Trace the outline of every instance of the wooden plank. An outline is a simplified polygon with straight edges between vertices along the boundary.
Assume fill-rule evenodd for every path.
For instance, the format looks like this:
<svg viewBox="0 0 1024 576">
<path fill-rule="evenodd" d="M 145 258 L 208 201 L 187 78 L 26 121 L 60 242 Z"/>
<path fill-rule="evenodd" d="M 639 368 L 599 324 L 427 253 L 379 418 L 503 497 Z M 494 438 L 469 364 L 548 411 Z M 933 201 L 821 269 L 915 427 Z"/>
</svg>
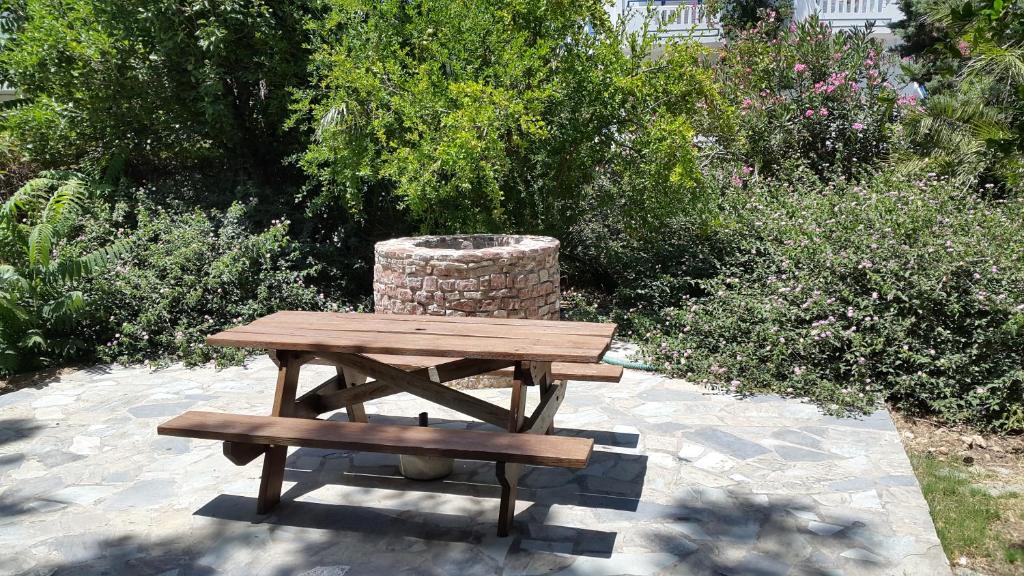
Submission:
<svg viewBox="0 0 1024 576">
<path fill-rule="evenodd" d="M 373 322 L 380 321 L 408 323 L 421 323 L 426 322 L 451 325 L 482 325 L 520 327 L 527 327 L 532 330 L 543 330 L 585 335 L 612 337 L 617 326 L 613 323 L 603 323 L 549 320 L 497 318 L 485 317 L 467 317 L 350 313 L 295 311 L 280 311 L 262 318 L 264 319 L 286 319 L 291 320 L 300 319 L 305 322 L 315 319 L 317 321 Z"/>
<path fill-rule="evenodd" d="M 299 417 L 315 418 L 318 415 L 331 410 L 323 409 L 320 402 L 322 396 L 338 391 L 341 385 L 341 381 L 339 376 L 334 376 L 317 386 L 306 392 L 296 399 L 293 415 Z"/>
<path fill-rule="evenodd" d="M 498 537 L 507 537 L 511 531 L 514 517 L 518 490 L 518 481 L 522 472 L 522 464 L 500 461 L 496 465 L 496 474 L 501 490 L 501 495 L 499 505 L 499 513 L 497 533 Z M 522 434 L 523 437 L 536 437 L 531 435 Z"/>
<path fill-rule="evenodd" d="M 237 466 L 243 466 L 251 462 L 265 453 L 268 447 L 266 445 L 248 444 L 243 444 L 225 441 L 222 448 L 224 456 L 230 461 Z"/>
<path fill-rule="evenodd" d="M 317 399 L 316 404 L 320 414 L 340 409 L 353 404 L 360 404 L 392 395 L 403 391 L 384 382 L 376 381 L 324 395 Z"/>
<path fill-rule="evenodd" d="M 280 500 L 287 449 L 285 445 L 271 445 L 267 449 L 264 457 L 260 488 L 258 493 L 257 514 L 268 514 Z M 272 413 L 272 417 L 291 416 L 294 411 L 298 377 L 303 355 L 292 352 L 279 351 L 274 355 L 279 361 L 278 377 Z"/>
<path fill-rule="evenodd" d="M 289 324 L 279 324 L 256 322 L 250 324 L 230 329 L 226 332 L 273 335 L 280 334 L 300 335 L 331 340 L 344 341 L 351 337 L 356 338 L 365 338 L 373 336 L 380 340 L 386 340 L 395 337 L 402 338 L 410 336 L 429 337 L 446 340 L 456 340 L 477 339 L 491 342 L 497 345 L 516 344 L 539 345 L 555 345 L 572 348 L 590 348 L 596 346 L 601 347 L 609 338 L 602 336 L 536 333 L 528 335 L 519 332 L 500 333 L 501 330 L 486 330 L 495 334 L 478 334 L 454 333 L 441 330 L 434 331 L 394 329 L 395 325 L 389 325 L 390 330 L 372 328 L 335 330 Z"/>
<path fill-rule="evenodd" d="M 452 409 L 477 419 L 504 427 L 508 420 L 508 411 L 478 398 L 429 380 L 419 374 L 407 372 L 399 368 L 377 362 L 364 356 L 337 353 L 323 356 L 330 358 L 339 365 L 349 367 L 377 380 L 398 388 L 435 403 Z"/>
<path fill-rule="evenodd" d="M 299 327 L 310 330 L 329 331 L 344 331 L 390 333 L 410 333 L 415 332 L 453 336 L 494 337 L 528 339 L 557 336 L 574 336 L 598 338 L 610 338 L 614 331 L 614 324 L 596 333 L 591 330 L 578 330 L 574 328 L 574 322 L 556 322 L 537 325 L 521 325 L 513 326 L 500 324 L 482 323 L 465 324 L 424 320 L 419 320 L 430 316 L 406 316 L 414 320 L 397 321 L 390 319 L 397 316 L 373 315 L 349 319 L 333 319 L 306 313 L 301 316 L 270 315 L 256 320 L 245 326 L 250 328 L 259 326 L 283 328 L 292 328 Z"/>
<path fill-rule="evenodd" d="M 623 374 L 623 367 L 602 363 L 583 363 L 551 362 L 551 380 L 576 380 L 596 382 L 620 382 Z M 369 358 L 408 370 L 432 366 L 453 361 L 450 357 L 394 355 L 388 354 L 365 354 Z M 487 373 L 489 375 L 512 377 L 513 372 L 511 367 Z M 320 364 L 332 364 L 329 360 L 318 358 L 309 363 Z"/>
<path fill-rule="evenodd" d="M 160 425 L 157 433 L 162 435 L 280 446 L 292 446 L 448 457 L 472 460 L 513 462 L 523 464 L 577 468 L 585 468 L 592 450 L 593 439 L 470 430 L 454 430 L 437 428 L 372 424 L 189 411 Z"/>
<path fill-rule="evenodd" d="M 340 366 L 335 369 L 337 369 L 337 374 L 342 380 L 342 386 L 347 389 L 350 389 L 366 383 L 367 375 Z M 351 401 L 345 404 L 346 413 L 348 417 L 349 421 L 367 423 L 368 419 L 362 402 L 353 402 Z"/>
<path fill-rule="evenodd" d="M 391 347 L 404 346 L 422 347 L 431 341 L 435 347 L 458 349 L 467 345 L 481 350 L 514 347 L 527 347 L 541 354 L 546 348 L 589 351 L 603 351 L 611 339 L 603 337 L 550 334 L 538 334 L 531 337 L 523 337 L 519 335 L 492 336 L 449 334 L 442 332 L 391 332 L 371 330 L 322 330 L 301 326 L 284 326 L 254 323 L 230 329 L 209 338 L 233 335 L 255 339 L 267 345 L 274 342 L 276 338 L 290 336 L 307 338 L 320 343 L 344 346 L 352 342 Z M 435 353 L 436 356 L 449 356 L 442 353 Z"/>
<path fill-rule="evenodd" d="M 525 360 L 593 363 L 598 362 L 611 344 L 611 339 L 591 338 L 568 345 L 564 343 L 554 346 L 545 342 L 532 343 L 524 340 L 506 340 L 497 338 L 445 337 L 415 334 L 383 334 L 347 332 L 341 336 L 317 335 L 299 330 L 284 330 L 271 334 L 245 331 L 244 326 L 207 337 L 209 345 L 318 352 L 336 352 L 354 354 L 388 354 L 488 359 Z"/>
<path fill-rule="evenodd" d="M 526 392 L 527 387 L 533 383 L 528 369 L 525 367 L 523 362 L 517 362 L 514 368 L 514 375 L 512 383 L 512 392 L 508 417 L 506 428 L 509 432 L 518 432 L 525 418 Z"/>
<path fill-rule="evenodd" d="M 556 383 L 551 385 L 532 415 L 524 422 L 520 429 L 520 432 L 535 434 L 544 434 L 548 432 L 553 425 L 554 417 L 564 399 L 566 386 L 564 383 Z"/>
</svg>

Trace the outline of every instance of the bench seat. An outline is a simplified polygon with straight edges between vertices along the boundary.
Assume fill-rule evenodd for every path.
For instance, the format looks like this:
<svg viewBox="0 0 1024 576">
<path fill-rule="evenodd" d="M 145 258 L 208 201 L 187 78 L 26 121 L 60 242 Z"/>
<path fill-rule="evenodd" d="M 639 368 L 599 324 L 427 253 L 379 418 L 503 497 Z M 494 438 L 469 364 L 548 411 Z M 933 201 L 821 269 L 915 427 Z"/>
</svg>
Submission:
<svg viewBox="0 0 1024 576">
<path fill-rule="evenodd" d="M 498 536 L 509 535 L 514 514 L 518 480 L 523 464 L 580 469 L 586 466 L 593 448 L 593 439 L 554 436 L 535 433 L 514 433 L 371 424 L 358 422 L 340 422 L 277 416 L 255 416 L 197 411 L 189 411 L 158 426 L 158 434 L 163 435 L 224 441 L 225 454 L 236 463 L 229 451 L 248 448 L 252 452 L 243 459 L 248 461 L 260 454 L 266 454 L 257 511 L 261 514 L 268 513 L 279 500 L 279 492 L 265 505 L 265 488 L 271 479 L 277 485 L 283 477 L 286 446 L 295 446 L 455 458 L 496 462 L 497 479 L 501 487 L 498 522 Z M 273 457 L 280 465 L 280 472 L 268 472 L 266 462 Z"/>
<path fill-rule="evenodd" d="M 243 444 L 292 446 L 445 457 L 474 460 L 581 469 L 587 465 L 593 446 L 593 439 L 532 434 L 447 429 L 328 421 L 311 419 L 244 415 L 198 411 L 189 411 L 158 426 L 158 434 L 162 435 L 226 441 Z"/>
</svg>

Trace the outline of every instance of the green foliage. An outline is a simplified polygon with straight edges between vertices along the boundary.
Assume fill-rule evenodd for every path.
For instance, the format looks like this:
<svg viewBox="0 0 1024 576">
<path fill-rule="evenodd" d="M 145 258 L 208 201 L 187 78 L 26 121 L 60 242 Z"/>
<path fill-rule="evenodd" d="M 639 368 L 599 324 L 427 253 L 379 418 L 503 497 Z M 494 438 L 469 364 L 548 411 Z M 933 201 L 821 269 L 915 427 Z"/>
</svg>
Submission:
<svg viewBox="0 0 1024 576">
<path fill-rule="evenodd" d="M 341 203 L 360 218 L 375 218 L 366 208 L 376 198 L 394 198 L 424 231 L 545 231 L 556 234 L 569 228 L 588 207 L 619 195 L 628 197 L 629 220 L 637 228 L 655 229 L 666 217 L 698 201 L 703 187 L 692 137 L 703 131 L 709 111 L 729 115 L 716 94 L 710 73 L 696 65 L 704 52 L 695 45 L 670 44 L 662 56 L 650 59 L 653 37 L 626 34 L 623 27 L 613 27 L 600 1 L 484 0 L 480 1 L 330 0 L 325 17 L 314 23 L 313 88 L 301 94 L 296 122 L 304 122 L 314 139 L 301 163 L 322 188 L 318 204 Z"/>
<path fill-rule="evenodd" d="M 883 400 L 911 413 L 937 414 L 942 420 L 1007 431 L 1024 431 L 1024 238 L 1020 233 L 1024 201 L 988 201 L 932 176 L 913 179 L 881 174 L 859 184 L 803 176 L 795 180 L 758 183 L 729 199 L 722 210 L 741 248 L 721 262 L 717 275 L 696 281 L 701 288 L 650 317 L 643 335 L 647 355 L 667 372 L 738 393 L 769 390 L 783 394 L 808 397 L 833 410 L 871 410 Z"/>
<path fill-rule="evenodd" d="M 78 175 L 50 173 L 30 181 L 0 206 L 0 375 L 52 364 L 72 357 L 86 345 L 76 334 L 74 323 L 80 318 L 86 306 L 86 299 L 79 287 L 84 279 L 95 274 L 125 247 L 119 243 L 85 254 L 75 254 L 79 241 L 71 236 L 80 223 L 80 216 L 89 198 L 89 188 Z"/>
<path fill-rule="evenodd" d="M 993 495 L 978 472 L 954 461 L 935 458 L 929 455 L 911 453 L 910 459 L 925 499 L 928 503 L 938 536 L 948 558 L 955 559 L 966 557 L 970 559 L 987 558 L 986 573 L 1017 574 L 1022 560 L 1022 543 L 1012 541 L 1014 515 L 1020 518 L 1024 508 L 1024 497 L 1016 493 Z"/>
<path fill-rule="evenodd" d="M 125 173 L 146 177 L 150 172 L 208 164 L 252 171 L 269 177 L 296 145 L 284 132 L 283 124 L 288 111 L 289 89 L 304 81 L 306 58 L 303 22 L 305 2 L 301 0 L 273 0 L 210 2 L 202 0 L 160 0 L 142 3 L 125 0 L 21 0 L 15 8 L 18 23 L 11 38 L 0 46 L 0 81 L 17 86 L 27 99 L 25 105 L 3 112 L 3 122 L 24 147 L 24 152 L 44 166 L 83 165 L 115 176 Z"/>
<path fill-rule="evenodd" d="M 716 14 L 716 19 L 727 38 L 735 38 L 741 31 L 758 26 L 766 19 L 771 20 L 777 19 L 785 21 L 793 17 L 793 2 L 789 0 L 709 0 L 705 5 L 709 14 Z"/>
<path fill-rule="evenodd" d="M 932 0 L 908 5 L 912 8 L 906 34 L 911 43 L 905 52 L 913 57 L 905 67 L 911 76 L 927 85 L 932 94 L 924 109 L 909 115 L 907 123 L 909 142 L 915 155 L 902 160 L 913 169 L 924 168 L 953 176 L 964 188 L 982 184 L 993 194 L 1021 194 L 1024 189 L 1024 46 L 1024 3 L 1013 0 L 981 0 L 973 1 Z"/>
<path fill-rule="evenodd" d="M 125 205 L 119 205 L 109 217 L 94 223 L 90 237 L 118 236 L 129 239 L 135 249 L 120 259 L 117 268 L 96 279 L 91 289 L 103 295 L 95 321 L 112 337 L 97 353 L 104 360 L 128 363 L 177 359 L 193 365 L 215 359 L 221 362 L 240 361 L 245 355 L 244 351 L 206 347 L 203 340 L 207 335 L 281 309 L 326 309 L 329 303 L 308 282 L 315 269 L 300 256 L 298 244 L 288 238 L 288 221 L 275 221 L 270 227 L 254 233 L 249 230 L 246 206 L 237 203 L 224 213 L 192 211 L 177 214 L 151 205 L 143 198 L 136 215 Z M 138 219 L 132 230 L 127 227 L 132 217 Z"/>
<path fill-rule="evenodd" d="M 895 129 L 900 109 L 894 87 L 886 76 L 891 60 L 879 40 L 870 37 L 867 30 L 834 31 L 814 17 L 790 25 L 770 14 L 755 27 L 740 31 L 734 40 L 723 48 L 716 70 L 722 90 L 739 110 L 741 140 L 729 151 L 734 158 L 758 173 L 770 175 L 789 171 L 797 164 L 811 168 L 821 175 L 840 172 L 849 175 L 864 167 L 878 164 L 888 158 L 897 134 Z"/>
</svg>

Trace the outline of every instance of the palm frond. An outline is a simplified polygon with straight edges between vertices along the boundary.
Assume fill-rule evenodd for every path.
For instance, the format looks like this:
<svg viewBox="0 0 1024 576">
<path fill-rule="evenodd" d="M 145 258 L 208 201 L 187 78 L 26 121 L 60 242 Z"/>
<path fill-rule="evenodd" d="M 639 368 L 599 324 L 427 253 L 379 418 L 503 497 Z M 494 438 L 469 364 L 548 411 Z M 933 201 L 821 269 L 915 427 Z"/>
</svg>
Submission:
<svg viewBox="0 0 1024 576">
<path fill-rule="evenodd" d="M 28 281 L 19 274 L 16 268 L 10 265 L 0 264 L 0 290 L 29 290 Z"/>
<path fill-rule="evenodd" d="M 962 75 L 965 80 L 988 80 L 1007 87 L 1012 87 L 1024 85 L 1024 48 L 1017 46 L 1007 46 L 983 45 L 976 50 L 976 55 L 965 67 Z"/>
<path fill-rule="evenodd" d="M 130 245 L 129 241 L 123 240 L 77 258 L 53 263 L 46 271 L 47 276 L 65 282 L 74 282 L 94 274 L 100 269 L 106 266 L 126 252 Z"/>
<path fill-rule="evenodd" d="M 62 320 L 85 308 L 85 299 L 83 293 L 79 291 L 71 291 L 50 302 L 43 306 L 43 314 L 44 318 L 51 322 Z"/>
<path fill-rule="evenodd" d="M 89 191 L 83 181 L 77 178 L 72 178 L 61 184 L 50 198 L 41 216 L 41 220 L 52 225 L 54 229 L 56 237 L 61 237 L 76 221 L 89 197 Z"/>
<path fill-rule="evenodd" d="M 27 250 L 28 261 L 30 266 L 46 267 L 50 263 L 55 233 L 54 226 L 47 222 L 41 222 L 32 228 L 28 239 Z"/>
<path fill-rule="evenodd" d="M 34 329 L 27 332 L 18 343 L 20 347 L 27 349 L 35 349 L 41 351 L 45 350 L 47 347 L 47 340 L 40 330 Z"/>
<path fill-rule="evenodd" d="M 44 205 L 48 200 L 52 189 L 60 184 L 59 180 L 43 175 L 29 181 L 14 193 L 0 208 L 0 224 L 12 225 L 17 223 L 19 215 Z"/>
</svg>

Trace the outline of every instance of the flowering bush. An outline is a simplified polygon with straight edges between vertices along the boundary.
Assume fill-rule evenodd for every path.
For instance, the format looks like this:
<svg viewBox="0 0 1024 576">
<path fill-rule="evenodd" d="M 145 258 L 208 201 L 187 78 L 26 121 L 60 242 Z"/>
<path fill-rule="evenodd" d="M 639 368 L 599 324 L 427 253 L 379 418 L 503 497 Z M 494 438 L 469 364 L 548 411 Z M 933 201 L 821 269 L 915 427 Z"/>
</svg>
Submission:
<svg viewBox="0 0 1024 576">
<path fill-rule="evenodd" d="M 135 230 L 126 230 L 130 213 L 122 204 L 109 219 L 97 219 L 91 235 L 128 237 L 136 248 L 91 287 L 99 294 L 95 333 L 108 335 L 99 346 L 98 356 L 105 361 L 135 363 L 173 358 L 191 365 L 216 360 L 221 363 L 242 361 L 245 351 L 204 346 L 204 336 L 281 309 L 328 309 L 331 305 L 307 282 L 314 271 L 300 259 L 296 243 L 287 237 L 288 221 L 274 221 L 269 228 L 253 233 L 247 228 L 247 207 L 236 203 L 224 213 L 194 211 L 182 214 L 147 206 L 144 199 Z"/>
<path fill-rule="evenodd" d="M 648 357 L 666 372 L 739 393 L 767 390 L 808 397 L 833 410 L 870 410 L 884 400 L 912 413 L 935 414 L 946 421 L 1009 431 L 1024 430 L 1024 241 L 1019 226 L 1024 217 L 1024 201 L 986 201 L 935 176 L 912 178 L 882 174 L 857 185 L 843 181 L 825 182 L 809 175 L 790 182 L 758 183 L 732 198 L 722 214 L 743 238 L 734 256 L 723 261 L 716 277 L 697 281 L 701 289 L 650 319 L 642 337 Z"/>
<path fill-rule="evenodd" d="M 802 163 L 820 174 L 838 171 L 849 175 L 860 166 L 875 164 L 887 156 L 894 140 L 895 122 L 902 106 L 917 106 L 912 99 L 899 100 L 891 79 L 886 77 L 890 58 L 879 41 L 870 38 L 866 32 L 834 32 L 815 17 L 789 24 L 780 21 L 772 11 L 757 26 L 736 32 L 734 41 L 724 46 L 716 69 L 723 89 L 740 112 L 739 126 L 743 139 L 734 152 L 741 162 L 760 173 L 778 173 L 782 167 Z"/>
</svg>

